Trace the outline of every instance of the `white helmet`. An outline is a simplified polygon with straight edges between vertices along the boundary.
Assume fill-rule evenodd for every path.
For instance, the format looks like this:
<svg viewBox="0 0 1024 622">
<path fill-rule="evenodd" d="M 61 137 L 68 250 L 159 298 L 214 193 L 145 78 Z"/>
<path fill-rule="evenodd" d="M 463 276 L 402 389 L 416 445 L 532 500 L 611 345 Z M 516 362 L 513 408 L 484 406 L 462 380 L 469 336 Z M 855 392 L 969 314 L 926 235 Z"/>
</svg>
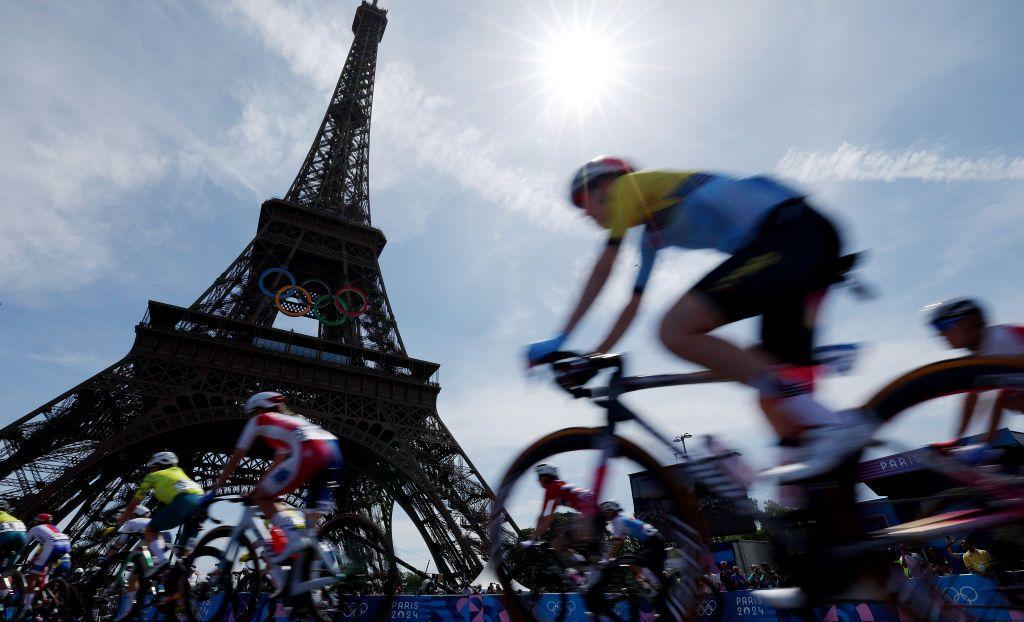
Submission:
<svg viewBox="0 0 1024 622">
<path fill-rule="evenodd" d="M 147 516 L 151 513 L 149 508 L 142 505 L 138 505 L 133 509 L 134 514 L 139 517 L 143 517 Z"/>
<path fill-rule="evenodd" d="M 603 502 L 599 506 L 602 512 L 612 511 L 618 513 L 622 511 L 622 507 L 617 501 L 613 500 L 608 500 Z"/>
<path fill-rule="evenodd" d="M 278 406 L 285 404 L 286 400 L 285 396 L 281 393 L 270 391 L 266 391 L 253 394 L 244 403 L 242 409 L 246 415 L 250 415 L 257 411 L 277 410 Z"/>
<path fill-rule="evenodd" d="M 557 478 L 558 476 L 558 469 L 553 465 L 542 463 L 543 464 L 538 464 L 535 468 L 538 477 L 543 476 L 549 476 Z"/>
<path fill-rule="evenodd" d="M 154 454 L 146 464 L 147 467 L 160 466 L 167 466 L 165 467 L 176 466 L 178 463 L 178 458 L 175 453 L 168 451 L 162 451 Z"/>
</svg>

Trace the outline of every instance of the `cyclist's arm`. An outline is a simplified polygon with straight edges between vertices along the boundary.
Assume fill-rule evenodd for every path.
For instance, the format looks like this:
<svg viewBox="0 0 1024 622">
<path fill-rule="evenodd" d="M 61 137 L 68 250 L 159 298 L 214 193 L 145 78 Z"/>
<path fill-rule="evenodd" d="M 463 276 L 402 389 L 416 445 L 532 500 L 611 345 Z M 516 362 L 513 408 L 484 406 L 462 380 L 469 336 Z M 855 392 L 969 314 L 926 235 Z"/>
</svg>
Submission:
<svg viewBox="0 0 1024 622">
<path fill-rule="evenodd" d="M 969 424 L 978 401 L 978 395 L 975 391 L 967 394 L 964 400 L 962 410 L 960 423 L 956 435 L 958 438 L 964 436 Z"/>
<path fill-rule="evenodd" d="M 538 519 L 538 523 L 533 535 L 533 540 L 540 540 L 542 536 L 550 527 L 554 519 L 554 513 L 552 512 L 551 514 L 543 515 Z"/>
<path fill-rule="evenodd" d="M 122 525 L 131 517 L 133 510 L 141 503 L 141 497 L 137 495 L 133 497 L 117 520 L 117 525 Z M 140 492 L 144 495 L 145 491 L 140 488 Z"/>
<path fill-rule="evenodd" d="M 224 467 L 221 474 L 209 493 L 211 495 L 215 495 L 218 490 L 224 485 L 237 468 L 241 461 L 245 456 L 247 452 L 247 448 L 243 447 L 237 447 L 231 457 Z"/>
<path fill-rule="evenodd" d="M 635 318 L 642 298 L 642 290 L 634 293 L 630 300 L 620 314 L 619 317 L 606 338 L 598 347 L 596 353 L 605 353 L 611 350 L 627 330 Z"/>
<path fill-rule="evenodd" d="M 602 290 L 610 275 L 620 247 L 620 241 L 612 240 L 606 247 L 596 262 L 592 270 L 591 275 L 571 316 L 563 332 L 566 334 L 570 334 L 592 305 Z"/>
</svg>

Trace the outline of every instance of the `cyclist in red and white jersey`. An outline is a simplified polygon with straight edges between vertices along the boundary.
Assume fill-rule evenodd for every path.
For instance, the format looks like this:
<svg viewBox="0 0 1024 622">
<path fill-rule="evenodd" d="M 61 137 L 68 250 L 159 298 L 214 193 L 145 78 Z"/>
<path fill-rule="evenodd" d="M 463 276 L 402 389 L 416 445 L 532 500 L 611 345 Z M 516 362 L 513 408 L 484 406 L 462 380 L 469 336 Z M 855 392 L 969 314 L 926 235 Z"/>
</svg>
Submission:
<svg viewBox="0 0 1024 622">
<path fill-rule="evenodd" d="M 34 520 L 35 524 L 28 532 L 28 544 L 39 543 L 41 548 L 32 561 L 27 587 L 24 599 L 26 609 L 31 607 L 36 588 L 42 576 L 46 574 L 50 566 L 62 557 L 70 556 L 70 538 L 52 524 L 53 516 L 47 513 L 39 513 Z"/>
<path fill-rule="evenodd" d="M 1024 356 L 1024 326 L 1010 325 L 988 325 L 983 307 L 976 301 L 967 297 L 945 301 L 925 308 L 929 313 L 929 322 L 934 329 L 939 332 L 952 348 L 969 350 L 972 354 L 982 356 Z M 1024 391 L 1004 389 L 999 392 L 991 411 L 989 424 L 985 438 L 986 443 L 991 442 L 1002 418 L 1003 409 L 1024 413 Z M 966 432 L 977 405 L 979 392 L 968 393 L 964 401 L 960 422 L 956 432 L 956 438 L 962 437 Z"/>
<path fill-rule="evenodd" d="M 259 392 L 247 398 L 242 411 L 251 416 L 238 439 L 234 452 L 210 493 L 204 498 L 208 503 L 223 485 L 258 439 L 275 451 L 274 462 L 254 489 L 253 500 L 272 523 L 284 530 L 288 543 L 276 558 L 282 559 L 311 544 L 303 534 L 300 513 L 284 511 L 276 502 L 277 498 L 287 494 L 308 483 L 309 489 L 306 499 L 306 514 L 331 513 L 334 508 L 330 487 L 340 473 L 342 456 L 337 438 L 314 423 L 293 413 L 287 408 L 285 395 L 274 392 Z"/>
<path fill-rule="evenodd" d="M 559 478 L 557 467 L 549 464 L 540 464 L 535 467 L 540 485 L 544 488 L 545 492 L 541 513 L 533 536 L 533 540 L 539 540 L 544 533 L 549 529 L 554 519 L 555 510 L 559 507 L 567 507 L 582 514 L 588 512 L 595 514 L 596 508 L 593 493 L 589 490 L 574 486 L 565 482 Z"/>
</svg>

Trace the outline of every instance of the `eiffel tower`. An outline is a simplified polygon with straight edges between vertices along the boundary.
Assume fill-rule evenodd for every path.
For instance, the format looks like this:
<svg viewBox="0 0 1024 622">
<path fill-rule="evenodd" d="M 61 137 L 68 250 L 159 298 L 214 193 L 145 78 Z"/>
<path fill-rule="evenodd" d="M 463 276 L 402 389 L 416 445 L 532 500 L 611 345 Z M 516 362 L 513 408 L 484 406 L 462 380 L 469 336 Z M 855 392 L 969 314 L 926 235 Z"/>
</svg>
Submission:
<svg viewBox="0 0 1024 622">
<path fill-rule="evenodd" d="M 45 511 L 68 521 L 68 534 L 86 541 L 111 521 L 142 479 L 146 457 L 156 450 L 172 449 L 195 479 L 209 488 L 224 463 L 245 420 L 238 406 L 252 392 L 272 389 L 286 394 L 292 407 L 342 439 L 346 474 L 336 496 L 340 511 L 358 511 L 374 519 L 390 536 L 395 504 L 412 519 L 441 573 L 453 581 L 470 581 L 480 572 L 491 490 L 441 420 L 436 409 L 438 365 L 408 356 L 386 293 L 378 261 L 387 239 L 371 222 L 368 189 L 369 131 L 378 46 L 387 23 L 387 11 L 363 0 L 352 25 L 354 39 L 340 77 L 311 148 L 285 198 L 263 202 L 254 239 L 201 296 L 187 308 L 150 300 L 131 349 L 122 360 L 0 430 L 0 495 L 12 502 L 19 517 Z M 244 461 L 227 492 L 248 492 L 267 465 L 268 455 L 257 455 Z M 273 327 L 281 312 L 317 320 L 317 337 Z"/>
</svg>

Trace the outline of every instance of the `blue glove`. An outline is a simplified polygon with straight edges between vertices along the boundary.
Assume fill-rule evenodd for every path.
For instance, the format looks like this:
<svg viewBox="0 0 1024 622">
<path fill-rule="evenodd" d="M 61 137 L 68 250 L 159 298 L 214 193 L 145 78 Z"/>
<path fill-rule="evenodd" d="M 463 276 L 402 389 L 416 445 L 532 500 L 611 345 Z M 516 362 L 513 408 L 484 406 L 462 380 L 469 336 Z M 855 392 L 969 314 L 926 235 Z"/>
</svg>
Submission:
<svg viewBox="0 0 1024 622">
<path fill-rule="evenodd" d="M 531 344 L 527 349 L 527 358 L 529 363 L 533 364 L 547 356 L 559 350 L 567 339 L 566 333 L 562 333 L 549 339 Z"/>
</svg>

